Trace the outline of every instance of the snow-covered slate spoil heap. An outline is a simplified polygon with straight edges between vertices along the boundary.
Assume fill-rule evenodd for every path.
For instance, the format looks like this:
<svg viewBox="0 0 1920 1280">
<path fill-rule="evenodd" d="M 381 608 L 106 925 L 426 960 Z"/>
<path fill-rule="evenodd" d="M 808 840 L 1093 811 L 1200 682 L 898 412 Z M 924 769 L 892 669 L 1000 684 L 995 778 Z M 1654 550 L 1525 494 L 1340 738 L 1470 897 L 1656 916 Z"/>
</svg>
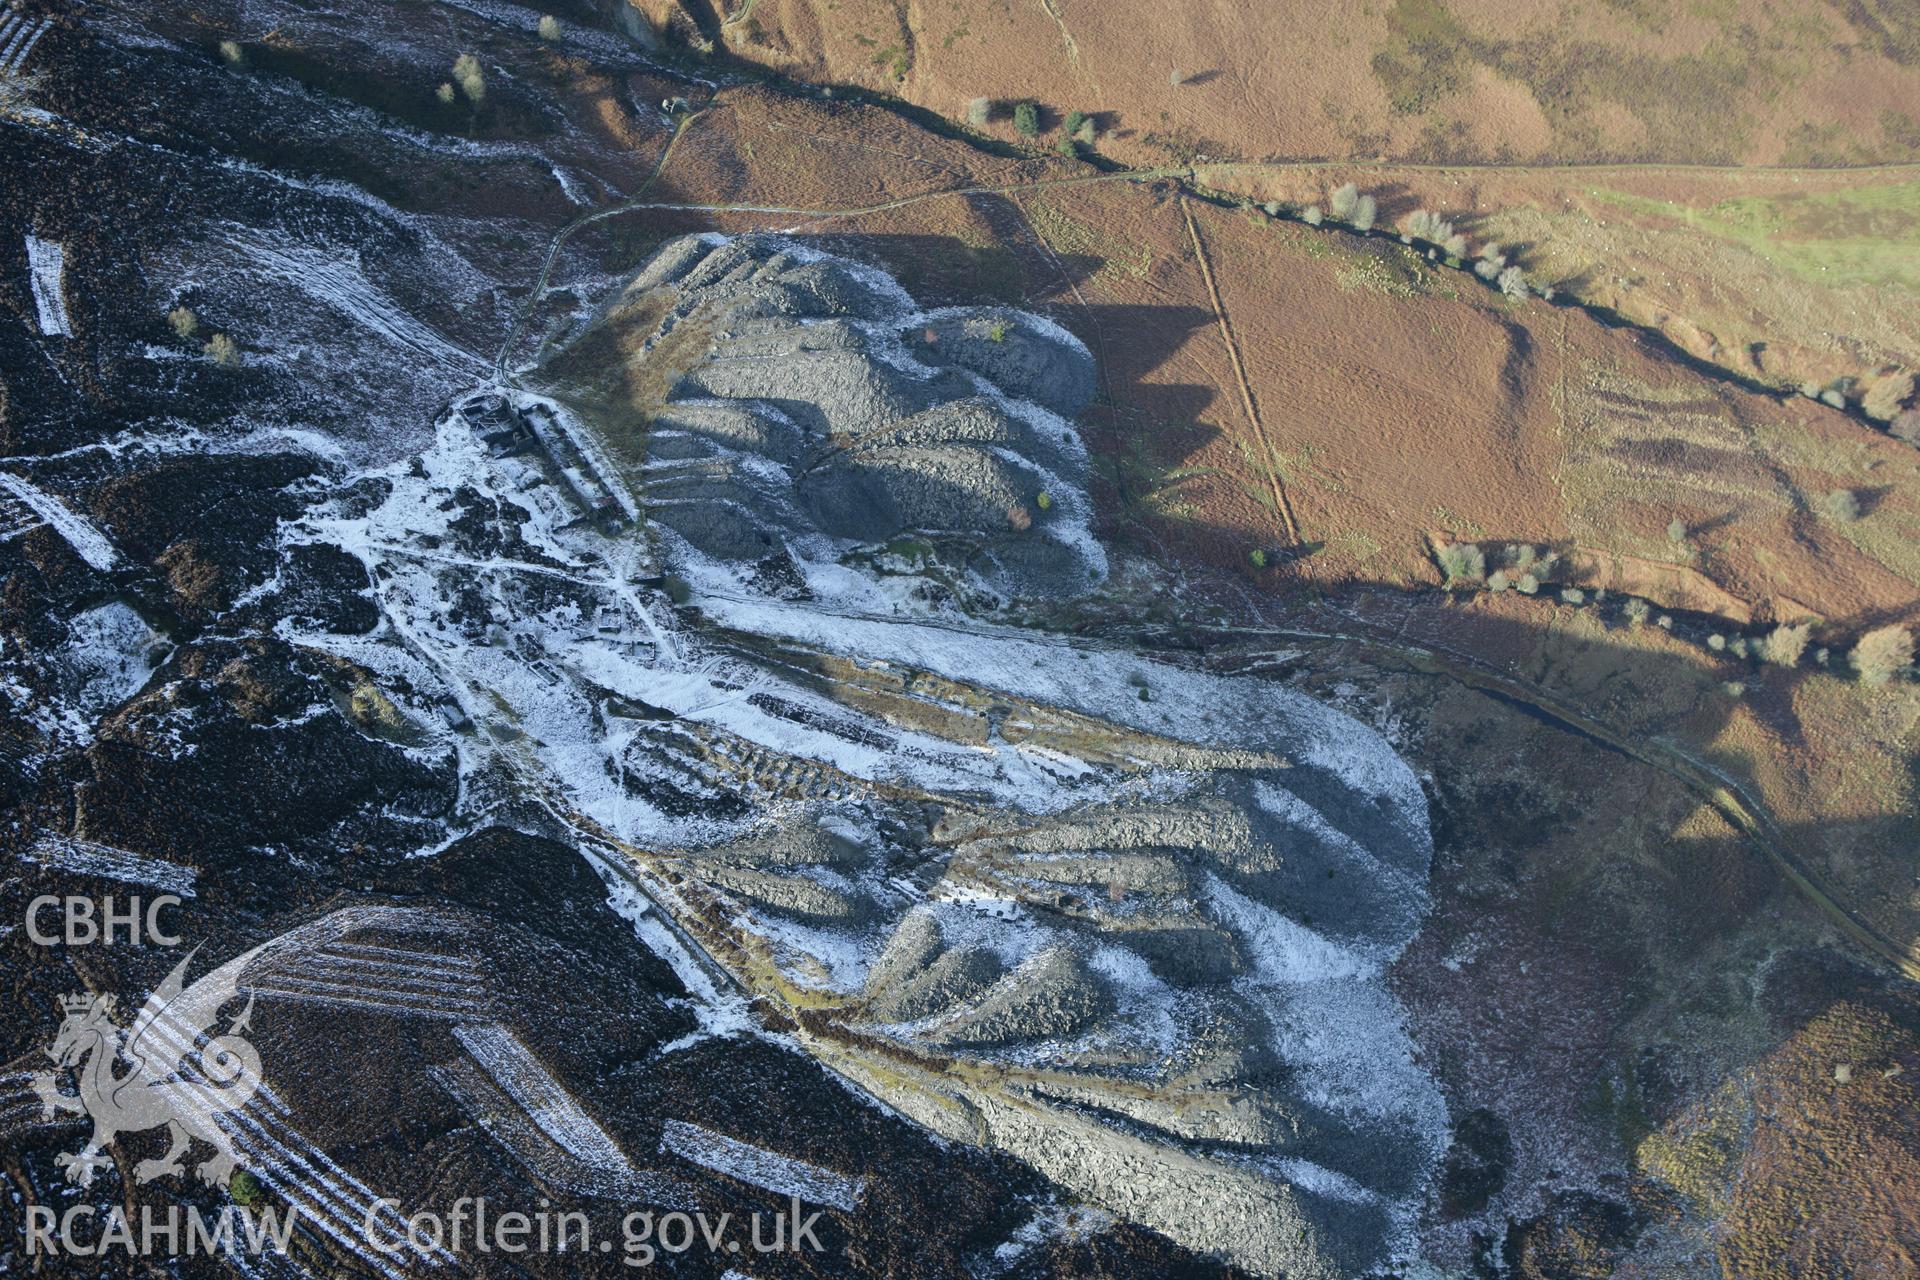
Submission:
<svg viewBox="0 0 1920 1280">
<path fill-rule="evenodd" d="M 1068 417 L 1085 402 L 1094 373 L 1077 341 L 1036 316 L 997 310 L 923 312 L 880 272 L 784 240 L 673 241 L 526 383 L 552 391 L 485 389 L 454 408 L 423 455 L 354 483 L 285 534 L 346 548 L 365 562 L 386 625 L 369 636 L 302 635 L 373 670 L 383 691 L 383 732 L 423 754 L 457 754 L 470 821 L 542 822 L 613 861 L 821 1061 L 943 1136 L 1011 1151 L 1083 1198 L 1260 1273 L 1332 1279 L 1391 1261 L 1448 1138 L 1445 1105 L 1413 1053 L 1383 973 L 1421 927 L 1432 844 L 1420 781 L 1377 732 L 1273 681 L 1211 675 L 970 618 L 967 596 L 1091 585 L 1106 563 L 1084 526 L 1083 455 Z M 961 544 L 947 596 L 861 550 L 880 537 Z M 641 417 L 562 402 L 596 376 L 648 404 Z M 687 580 L 686 608 L 646 584 L 662 557 Z M 713 1034 L 739 1034 L 738 1010 L 706 1019 Z M 635 914 L 646 937 L 671 941 L 650 911 Z M 513 435 L 512 406 L 542 443 Z"/>
<path fill-rule="evenodd" d="M 1094 391 L 1094 363 L 1077 338 L 1037 315 L 997 308 L 921 309 L 884 273 L 773 236 L 687 237 L 669 244 L 633 279 L 614 306 L 650 295 L 670 300 L 650 339 L 626 345 L 632 362 L 653 361 L 688 325 L 711 337 L 703 352 L 677 374 L 648 428 L 646 498 L 651 516 L 669 532 L 670 560 L 690 574 L 754 565 L 759 582 L 792 585 L 790 558 L 817 589 L 820 569 L 859 545 L 879 547 L 906 534 L 940 550 L 977 583 L 1011 595 L 1083 590 L 1105 573 L 1105 555 L 1086 530 L 1086 453 L 1071 423 Z"/>
</svg>

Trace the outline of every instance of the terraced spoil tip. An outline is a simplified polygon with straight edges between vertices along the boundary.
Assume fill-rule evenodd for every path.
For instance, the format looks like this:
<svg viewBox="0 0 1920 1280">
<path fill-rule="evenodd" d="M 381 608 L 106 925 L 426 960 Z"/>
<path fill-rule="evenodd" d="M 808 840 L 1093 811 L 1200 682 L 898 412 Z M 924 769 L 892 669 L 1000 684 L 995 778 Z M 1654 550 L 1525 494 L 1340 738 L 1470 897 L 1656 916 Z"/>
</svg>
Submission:
<svg viewBox="0 0 1920 1280">
<path fill-rule="evenodd" d="M 1085 456 L 1071 421 L 1094 386 L 1084 347 L 1042 317 L 998 308 L 923 309 L 876 269 L 775 236 L 671 241 L 518 390 L 489 386 L 457 399 L 420 457 L 373 472 L 375 499 L 325 502 L 283 530 L 288 548 L 324 541 L 362 559 L 387 624 L 378 637 L 308 635 L 370 671 L 412 736 L 459 759 L 468 795 L 534 798 L 559 831 L 626 855 L 606 872 L 652 900 L 635 927 L 703 991 L 694 942 L 750 995 L 792 1010 L 803 1044 L 888 1103 L 949 1138 L 1007 1149 L 1090 1201 L 1256 1270 L 1334 1277 L 1384 1261 L 1408 1232 L 1448 1133 L 1445 1105 L 1413 1053 L 1383 972 L 1421 927 L 1432 844 L 1419 780 L 1377 733 L 1309 698 L 1254 679 L 1208 675 L 982 621 L 1009 599 L 1084 590 L 1107 566 L 1085 523 Z M 454 1065 L 445 1080 L 522 1161 L 560 1183 L 597 1164 L 552 1135 L 507 1083 Z M 850 1204 L 851 1186 L 718 1136 L 669 1127 L 668 1149 L 756 1184 Z M 358 994 L 440 1017 L 468 999 L 449 975 L 409 970 Z M 282 995 L 338 1000 L 338 950 L 275 979 Z M 715 990 L 703 1035 L 738 1034 L 739 1011 Z M 595 500 L 629 483 L 644 525 Z"/>
<path fill-rule="evenodd" d="M 667 245 L 611 302 L 577 349 L 624 351 L 633 384 L 665 387 L 660 402 L 629 406 L 645 415 L 645 497 L 677 571 L 706 580 L 752 565 L 750 582 L 788 593 L 819 589 L 827 567 L 863 546 L 913 558 L 921 546 L 979 589 L 1011 595 L 1082 592 L 1106 573 L 1106 555 L 1088 532 L 1087 455 L 1072 422 L 1094 391 L 1093 361 L 1077 338 L 1041 316 L 1000 308 L 922 309 L 883 273 L 779 237 L 751 236 L 729 241 L 691 236 Z"/>
</svg>

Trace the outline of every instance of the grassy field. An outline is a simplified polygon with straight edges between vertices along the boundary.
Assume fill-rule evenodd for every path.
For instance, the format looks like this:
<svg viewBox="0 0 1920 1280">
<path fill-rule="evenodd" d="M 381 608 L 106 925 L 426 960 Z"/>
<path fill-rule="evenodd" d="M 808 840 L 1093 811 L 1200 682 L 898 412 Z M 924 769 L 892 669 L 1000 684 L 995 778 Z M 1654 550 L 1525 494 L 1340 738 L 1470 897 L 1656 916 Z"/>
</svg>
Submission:
<svg viewBox="0 0 1920 1280">
<path fill-rule="evenodd" d="M 1920 180 L 1838 190 L 1735 198 L 1700 207 L 1604 189 L 1596 194 L 1628 213 L 1668 218 L 1753 251 L 1772 264 L 1808 280 L 1830 286 L 1862 285 L 1880 288 L 1893 287 L 1920 294 Z"/>
</svg>

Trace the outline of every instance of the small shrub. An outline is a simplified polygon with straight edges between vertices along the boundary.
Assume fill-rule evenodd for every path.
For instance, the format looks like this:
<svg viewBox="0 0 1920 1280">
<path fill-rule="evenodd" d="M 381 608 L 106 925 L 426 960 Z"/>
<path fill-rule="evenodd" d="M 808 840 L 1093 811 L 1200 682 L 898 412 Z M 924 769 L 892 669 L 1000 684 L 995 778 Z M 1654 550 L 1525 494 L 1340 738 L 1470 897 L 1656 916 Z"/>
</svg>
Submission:
<svg viewBox="0 0 1920 1280">
<path fill-rule="evenodd" d="M 1172 87 L 1178 87 L 1183 84 L 1184 78 L 1181 72 L 1176 68 L 1170 70 L 1169 82 Z"/>
<path fill-rule="evenodd" d="M 537 33 L 540 39 L 549 42 L 557 42 L 561 37 L 562 32 L 559 20 L 552 13 L 541 16 L 537 25 Z"/>
<path fill-rule="evenodd" d="M 1264 549 L 1256 548 L 1249 553 L 1249 561 L 1254 570 L 1264 570 L 1268 564 L 1268 556 Z"/>
<path fill-rule="evenodd" d="M 228 1188 L 231 1199 L 243 1208 L 252 1208 L 264 1199 L 264 1189 L 255 1176 L 245 1170 L 238 1170 L 232 1175 Z"/>
<path fill-rule="evenodd" d="M 1516 300 L 1523 300 L 1529 295 L 1528 280 L 1523 270 L 1517 266 L 1508 266 L 1499 272 L 1495 282 L 1497 286 L 1506 297 Z"/>
<path fill-rule="evenodd" d="M 1516 580 L 1515 589 L 1523 594 L 1531 596 L 1538 592 L 1541 584 L 1539 579 L 1534 573 L 1525 572 Z"/>
<path fill-rule="evenodd" d="M 1032 515 L 1024 505 L 1016 503 L 1007 509 L 1007 517 L 1011 528 L 1018 532 L 1028 531 L 1032 525 Z"/>
<path fill-rule="evenodd" d="M 1483 258 L 1475 262 L 1473 269 L 1476 275 L 1482 279 L 1491 283 L 1496 280 L 1502 268 L 1492 261 Z"/>
<path fill-rule="evenodd" d="M 1282 205 L 1276 201 L 1267 201 L 1261 207 L 1263 212 L 1270 218 L 1277 218 L 1281 216 L 1282 212 Z"/>
<path fill-rule="evenodd" d="M 478 58 L 472 53 L 463 53 L 456 58 L 452 68 L 453 80 L 469 100 L 477 105 L 483 100 L 486 90 L 484 73 Z"/>
<path fill-rule="evenodd" d="M 444 105 L 450 105 L 455 101 L 456 93 L 454 85 L 450 82 L 443 82 L 437 88 L 435 92 L 437 100 Z"/>
<path fill-rule="evenodd" d="M 1504 593 L 1512 584 L 1512 580 L 1504 570 L 1497 570 L 1487 578 L 1487 586 L 1489 591 L 1495 594 Z"/>
<path fill-rule="evenodd" d="M 1812 630 L 1811 624 L 1804 623 L 1796 625 L 1783 624 L 1775 628 L 1765 639 L 1761 647 L 1762 656 L 1770 663 L 1785 667 L 1794 667 L 1798 665 L 1808 646 Z"/>
<path fill-rule="evenodd" d="M 221 56 L 229 65 L 238 66 L 244 62 L 244 52 L 241 46 L 235 41 L 229 39 L 220 41 L 218 48 Z"/>
<path fill-rule="evenodd" d="M 1360 197 L 1357 186 L 1350 182 L 1339 187 L 1331 194 L 1329 205 L 1333 217 L 1341 221 L 1349 221 L 1357 209 Z"/>
<path fill-rule="evenodd" d="M 1637 627 L 1647 622 L 1652 610 L 1647 601 L 1639 598 L 1630 598 L 1624 606 L 1623 611 L 1630 625 Z"/>
<path fill-rule="evenodd" d="M 1302 213 L 1302 220 L 1309 225 L 1317 227 L 1323 224 L 1324 216 L 1318 205 L 1314 205 L 1306 208 Z"/>
<path fill-rule="evenodd" d="M 1009 332 L 1009 326 L 1006 321 L 996 320 L 989 324 L 986 335 L 989 340 L 996 343 L 1001 343 L 1005 341 Z"/>
<path fill-rule="evenodd" d="M 1455 233 L 1447 237 L 1443 249 L 1448 258 L 1457 261 L 1462 260 L 1466 257 L 1469 247 L 1467 239 L 1463 234 Z"/>
<path fill-rule="evenodd" d="M 1873 685 L 1883 685 L 1912 666 L 1915 654 L 1914 636 L 1902 626 L 1889 625 L 1868 632 L 1861 637 L 1851 654 L 1851 664 L 1864 682 Z"/>
<path fill-rule="evenodd" d="M 1567 587 L 1560 592 L 1560 600 L 1564 603 L 1570 605 L 1582 605 L 1586 599 L 1586 593 L 1581 589 L 1574 587 Z"/>
<path fill-rule="evenodd" d="M 236 366 L 240 361 L 240 353 L 236 343 L 226 333 L 214 333 L 204 349 L 206 355 L 217 364 L 226 367 Z"/>
<path fill-rule="evenodd" d="M 1485 556 L 1477 544 L 1456 542 L 1440 547 L 1436 554 L 1436 558 L 1446 578 L 1446 583 L 1450 586 L 1457 581 L 1481 581 L 1485 575 Z"/>
<path fill-rule="evenodd" d="M 1728 681 L 1723 684 L 1723 690 L 1729 697 L 1737 699 L 1743 696 L 1746 691 L 1746 685 L 1739 681 Z"/>
<path fill-rule="evenodd" d="M 1456 236 L 1452 224 L 1437 214 L 1424 208 L 1414 210 L 1405 223 L 1406 231 L 1415 238 L 1437 245 L 1447 245 Z M 1464 250 L 1465 244 L 1463 236 L 1460 247 Z"/>
<path fill-rule="evenodd" d="M 1063 132 L 1069 137 L 1075 137 L 1088 121 L 1087 115 L 1082 111 L 1075 109 L 1067 112 L 1062 125 Z"/>
<path fill-rule="evenodd" d="M 1877 420 L 1888 421 L 1894 418 L 1914 392 L 1915 380 L 1913 373 L 1900 372 L 1883 375 L 1870 384 L 1862 399 L 1862 408 L 1867 415 Z"/>
<path fill-rule="evenodd" d="M 1847 400 L 1842 392 L 1834 388 L 1829 388 L 1821 392 L 1819 398 L 1821 402 L 1834 409 L 1845 409 Z"/>
<path fill-rule="evenodd" d="M 969 100 L 966 106 L 966 120 L 971 127 L 981 128 L 987 125 L 991 119 L 993 108 L 993 100 L 983 95 Z"/>
<path fill-rule="evenodd" d="M 177 337 L 183 340 L 191 339 L 199 329 L 199 320 L 195 312 L 189 307 L 183 304 L 174 308 L 167 313 L 167 321 Z"/>
<path fill-rule="evenodd" d="M 1036 103 L 1029 100 L 1016 103 L 1013 112 L 1013 121 L 1015 129 L 1022 137 L 1031 138 L 1035 137 L 1040 133 L 1039 111 Z"/>
<path fill-rule="evenodd" d="M 1372 230 L 1377 217 L 1377 205 L 1373 196 L 1363 195 L 1358 199 L 1350 221 L 1354 228 L 1362 232 Z"/>
<path fill-rule="evenodd" d="M 1073 130 L 1071 135 L 1075 141 L 1083 145 L 1090 146 L 1095 142 L 1098 128 L 1096 120 L 1091 116 L 1087 116 L 1081 122 L 1077 128 Z"/>
<path fill-rule="evenodd" d="M 1042 511 L 1050 510 L 1052 504 L 1052 500 L 1049 493 L 1045 491 L 1041 491 L 1036 498 L 1036 506 Z"/>
<path fill-rule="evenodd" d="M 1837 489 L 1830 492 L 1823 501 L 1823 510 L 1830 519 L 1840 523 L 1852 523 L 1861 517 L 1861 507 L 1857 496 L 1853 491 L 1845 489 Z"/>
<path fill-rule="evenodd" d="M 1723 652 L 1727 646 L 1727 640 L 1725 636 L 1717 632 L 1708 636 L 1707 644 L 1710 649 L 1716 652 Z"/>
<path fill-rule="evenodd" d="M 1728 650 L 1736 657 L 1744 659 L 1749 656 L 1749 643 L 1745 638 L 1737 637 L 1729 641 Z"/>
<path fill-rule="evenodd" d="M 1680 518 L 1674 517 L 1667 527 L 1667 535 L 1670 541 L 1677 545 L 1684 545 L 1688 539 L 1688 527 Z"/>
</svg>

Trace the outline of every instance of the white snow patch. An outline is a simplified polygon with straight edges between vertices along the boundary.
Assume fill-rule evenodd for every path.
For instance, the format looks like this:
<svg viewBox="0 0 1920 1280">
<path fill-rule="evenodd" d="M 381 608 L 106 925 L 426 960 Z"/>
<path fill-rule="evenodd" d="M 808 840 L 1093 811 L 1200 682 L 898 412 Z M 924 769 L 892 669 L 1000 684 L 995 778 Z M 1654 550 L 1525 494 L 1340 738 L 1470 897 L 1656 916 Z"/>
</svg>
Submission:
<svg viewBox="0 0 1920 1280">
<path fill-rule="evenodd" d="M 100 572 L 109 572 L 118 566 L 120 557 L 110 542 L 87 518 L 74 512 L 57 498 L 39 489 L 23 477 L 10 472 L 0 471 L 0 488 L 30 508 L 42 519 L 55 528 L 89 566 Z"/>
<path fill-rule="evenodd" d="M 855 1208 L 865 1188 L 865 1180 L 841 1174 L 676 1119 L 664 1123 L 661 1149 L 722 1174 L 777 1193 L 849 1212 Z"/>
<path fill-rule="evenodd" d="M 66 644 L 50 656 L 72 682 L 71 705 L 87 722 L 132 697 L 145 683 L 163 655 L 163 641 L 131 607 L 119 602 L 110 602 L 74 616 L 68 623 L 70 636 Z"/>
<path fill-rule="evenodd" d="M 64 294 L 64 245 L 28 235 L 24 240 L 30 271 L 30 283 L 40 329 L 44 336 L 72 337 L 71 325 Z"/>
<path fill-rule="evenodd" d="M 1339 944 L 1283 914 L 1242 895 L 1210 873 L 1205 880 L 1205 897 L 1220 919 L 1236 932 L 1260 982 L 1287 985 L 1337 980 L 1374 978 L 1380 971 L 1379 961 Z"/>
<path fill-rule="evenodd" d="M 156 888 L 183 898 L 196 897 L 197 872 L 194 868 L 163 860 L 147 857 L 114 847 L 51 833 L 38 837 L 25 853 L 27 858 L 43 865 L 74 873 Z"/>
</svg>

